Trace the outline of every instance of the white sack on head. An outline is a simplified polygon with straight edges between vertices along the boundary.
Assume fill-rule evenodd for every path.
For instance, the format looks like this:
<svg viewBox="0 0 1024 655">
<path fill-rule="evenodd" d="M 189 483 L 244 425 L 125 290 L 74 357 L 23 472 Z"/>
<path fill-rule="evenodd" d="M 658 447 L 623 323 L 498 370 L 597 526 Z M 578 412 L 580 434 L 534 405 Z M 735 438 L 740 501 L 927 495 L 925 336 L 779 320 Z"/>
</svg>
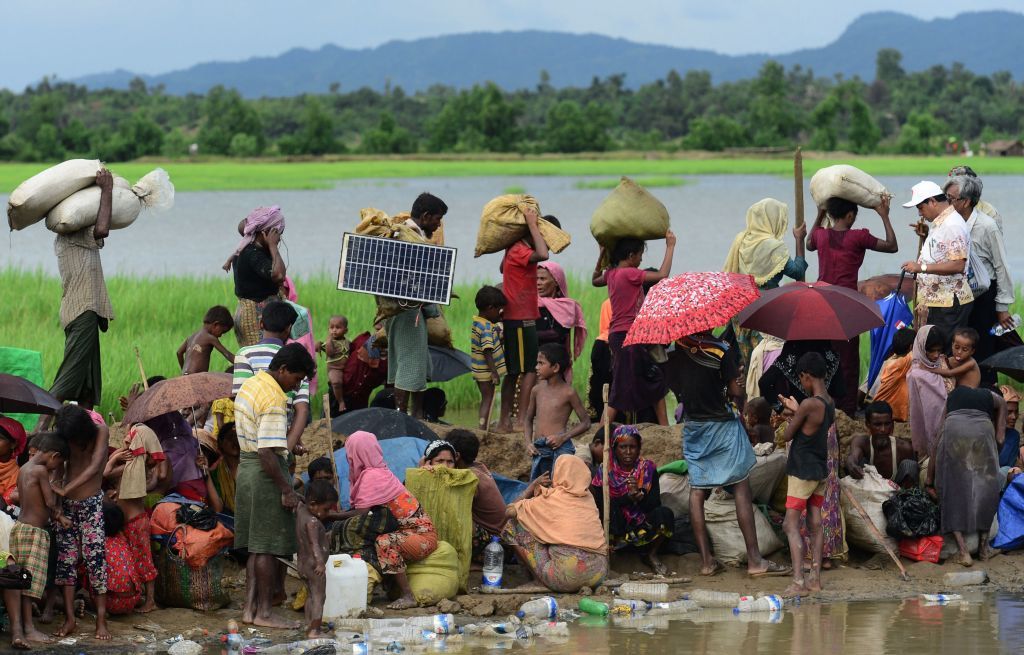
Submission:
<svg viewBox="0 0 1024 655">
<path fill-rule="evenodd" d="M 111 229 L 122 229 L 132 224 L 137 218 L 143 208 L 166 209 L 173 205 L 174 189 L 166 172 L 162 169 L 156 169 L 142 178 L 133 186 L 122 177 L 115 176 L 112 193 Z M 95 225 L 98 214 L 101 192 L 98 186 L 93 185 L 70 196 L 50 211 L 46 219 L 46 228 L 61 234 L 68 234 Z"/>
<path fill-rule="evenodd" d="M 100 160 L 71 159 L 51 167 L 26 180 L 13 191 L 8 200 L 8 222 L 11 230 L 20 230 L 41 220 L 57 205 L 73 194 L 94 184 L 97 172 L 103 167 Z"/>
</svg>

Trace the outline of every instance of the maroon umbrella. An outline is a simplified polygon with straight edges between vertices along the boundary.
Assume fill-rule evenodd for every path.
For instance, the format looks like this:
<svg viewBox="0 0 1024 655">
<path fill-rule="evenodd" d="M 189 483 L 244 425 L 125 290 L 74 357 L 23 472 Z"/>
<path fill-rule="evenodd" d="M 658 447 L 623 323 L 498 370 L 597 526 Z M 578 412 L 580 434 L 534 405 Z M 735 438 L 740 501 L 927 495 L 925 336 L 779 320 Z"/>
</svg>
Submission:
<svg viewBox="0 0 1024 655">
<path fill-rule="evenodd" d="M 61 403 L 46 390 L 31 382 L 21 377 L 8 374 L 0 373 L 0 413 L 54 414 L 61 407 Z"/>
<path fill-rule="evenodd" d="M 158 382 L 130 403 L 122 422 L 126 425 L 145 421 L 160 415 L 190 407 L 202 405 L 218 399 L 232 396 L 232 375 L 227 373 L 203 372 L 168 379 Z"/>
<path fill-rule="evenodd" d="M 884 324 L 884 320 L 875 302 L 859 292 L 843 287 L 821 282 L 814 283 L 794 282 L 781 287 L 763 292 L 760 298 L 741 311 L 737 316 L 740 326 L 788 340 L 846 340 Z"/>
</svg>

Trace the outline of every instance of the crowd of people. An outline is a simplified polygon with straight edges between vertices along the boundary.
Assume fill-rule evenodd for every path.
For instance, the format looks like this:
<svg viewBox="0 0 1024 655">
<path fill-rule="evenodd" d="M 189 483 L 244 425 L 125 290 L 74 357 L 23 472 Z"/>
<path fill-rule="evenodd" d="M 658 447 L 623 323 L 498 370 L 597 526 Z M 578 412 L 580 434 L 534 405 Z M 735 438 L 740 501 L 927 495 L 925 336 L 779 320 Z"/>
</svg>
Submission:
<svg viewBox="0 0 1024 655">
<path fill-rule="evenodd" d="M 651 286 L 671 275 L 676 239 L 670 229 L 660 267 L 642 269 L 645 241 L 625 237 L 599 253 L 591 284 L 609 289 L 592 351 L 587 404 L 572 386 L 572 368 L 589 336 L 583 312 L 545 242 L 539 221 L 559 222 L 527 209 L 523 236 L 503 253 L 500 285 L 479 288 L 471 331 L 471 373 L 480 390 L 479 429 L 490 430 L 491 406 L 500 391 L 500 412 L 493 430 L 523 432 L 523 451 L 532 459 L 528 484 L 519 499 L 507 505 L 480 453 L 478 433 L 457 429 L 426 447 L 421 466 L 469 470 L 477 479 L 472 506 L 473 554 L 498 536 L 539 586 L 564 593 L 598 585 L 609 572 L 610 554 L 635 549 L 656 574 L 668 572 L 659 554 L 678 526 L 673 511 L 662 503 L 658 470 L 642 453 L 641 421 L 669 425 L 667 396 L 675 394 L 689 485 L 689 520 L 704 576 L 723 570 L 711 546 L 703 508 L 715 489 L 732 495 L 749 576 L 793 575 L 788 594 L 814 593 L 822 587 L 822 572 L 844 549 L 838 477 L 862 478 L 867 464 L 901 487 L 922 487 L 940 504 L 942 532 L 954 534 L 960 564 L 973 563 L 965 537 L 979 532 L 982 560 L 990 556 L 988 533 L 1003 489 L 1024 466 L 1015 425 L 1019 395 L 978 363 L 1007 344 L 992 328 L 1015 328 L 1008 309 L 1015 296 L 998 212 L 981 199 L 983 184 L 969 167 L 957 167 L 942 184 L 921 181 L 903 206 L 917 211 L 921 253 L 901 266 L 916 277 L 916 326 L 897 330 L 876 383 L 861 385 L 860 340 L 787 341 L 729 322 L 722 331 L 702 331 L 662 345 L 678 355 L 666 358 L 646 345 L 624 345 Z M 350 340 L 348 318 L 334 313 L 325 340 L 315 341 L 310 310 L 301 305 L 278 248 L 286 223 L 280 207 L 259 207 L 237 226 L 242 239 L 224 266 L 234 274 L 236 310 L 214 305 L 177 351 L 182 376 L 208 372 L 215 349 L 231 363 L 231 396 L 127 425 L 123 446 L 111 447 L 104 419 L 92 411 L 101 394 L 100 333 L 114 317 L 98 254 L 109 234 L 110 174 L 96 176 L 103 201 L 96 225 L 56 240 L 63 289 L 60 316 L 66 335 L 65 357 L 50 392 L 65 404 L 52 423 L 44 416 L 31 440 L 19 424 L 0 416 L 0 482 L 4 501 L 21 511 L 10 533 L 7 563 L 31 572 L 31 586 L 4 592 L 15 648 L 50 639 L 32 623 L 36 603 L 46 619 L 61 605 L 66 618 L 57 635 L 73 632 L 79 595 L 96 611 L 96 638 L 109 639 L 106 615 L 156 608 L 151 519 L 157 502 L 197 503 L 230 520 L 233 552 L 243 555 L 247 574 L 242 622 L 264 627 L 292 627 L 271 611 L 284 598 L 284 560 L 296 555 L 308 588 L 306 615 L 309 636 L 319 635 L 327 556 L 336 552 L 359 552 L 393 592 L 392 609 L 417 605 L 406 568 L 439 548 L 439 526 L 389 466 L 371 425 L 346 437 L 350 507 L 342 508 L 330 460 L 313 460 L 300 491 L 296 489 L 295 458 L 303 454 L 318 352 L 327 356 L 331 415 L 367 407 L 372 390 L 387 385 L 398 410 L 423 419 L 430 363 L 426 322 L 439 312 L 435 305 L 406 303 Z M 887 197 L 877 208 L 885 235 L 855 227 L 859 206 L 839 197 L 828 199 L 809 230 L 798 222 L 792 255 L 784 240 L 789 218 L 787 205 L 771 198 L 752 204 L 725 260 L 724 271 L 750 275 L 762 290 L 806 277 L 808 251 L 819 253 L 819 281 L 857 291 L 865 251 L 899 252 Z M 750 479 L 756 445 L 787 446 L 784 529 L 794 566 L 769 561 L 759 550 Z M 425 241 L 435 238 L 449 207 L 426 192 L 417 197 L 403 226 Z M 853 438 L 845 461 L 840 461 L 836 412 L 864 421 L 866 432 Z M 590 447 L 590 468 L 573 445 L 607 415 Z M 219 339 L 233 328 L 240 348 L 233 354 Z M 912 440 L 892 437 L 897 422 L 909 422 Z M 141 397 L 136 388 L 121 400 L 126 410 Z"/>
</svg>

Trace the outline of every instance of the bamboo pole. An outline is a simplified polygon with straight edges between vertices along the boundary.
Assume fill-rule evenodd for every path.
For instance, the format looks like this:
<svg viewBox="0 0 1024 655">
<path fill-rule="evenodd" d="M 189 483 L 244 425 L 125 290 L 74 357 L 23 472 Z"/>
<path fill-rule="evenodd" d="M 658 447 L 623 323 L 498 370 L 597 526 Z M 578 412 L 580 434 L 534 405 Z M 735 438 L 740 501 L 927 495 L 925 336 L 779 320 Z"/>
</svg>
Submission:
<svg viewBox="0 0 1024 655">
<path fill-rule="evenodd" d="M 842 488 L 842 492 L 865 521 L 877 542 L 881 545 L 896 564 L 904 581 L 909 581 L 909 576 L 904 566 L 899 558 L 885 540 L 884 537 L 875 525 L 861 504 L 846 488 Z"/>
<path fill-rule="evenodd" d="M 602 476 L 603 520 L 606 544 L 610 544 L 610 498 L 609 471 L 610 451 L 612 444 L 610 426 L 611 420 L 609 402 L 609 384 L 604 384 L 602 391 L 604 406 L 601 423 L 604 430 L 604 438 Z"/>
<path fill-rule="evenodd" d="M 805 222 L 804 213 L 803 165 L 802 158 L 802 149 L 798 146 L 794 155 L 794 180 L 795 202 L 795 227 L 803 226 Z"/>
<path fill-rule="evenodd" d="M 148 391 L 149 387 L 146 374 L 144 370 L 140 354 L 139 349 L 136 345 L 134 348 L 134 352 L 142 380 L 143 389 Z"/>
</svg>

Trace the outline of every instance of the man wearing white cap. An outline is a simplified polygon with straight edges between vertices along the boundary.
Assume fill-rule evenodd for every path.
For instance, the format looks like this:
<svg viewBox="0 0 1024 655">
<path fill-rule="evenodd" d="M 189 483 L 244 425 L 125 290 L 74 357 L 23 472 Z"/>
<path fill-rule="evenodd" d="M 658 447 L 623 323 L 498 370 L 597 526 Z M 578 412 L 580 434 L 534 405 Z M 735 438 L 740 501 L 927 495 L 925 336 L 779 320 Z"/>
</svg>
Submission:
<svg viewBox="0 0 1024 655">
<path fill-rule="evenodd" d="M 926 323 L 940 327 L 950 339 L 953 329 L 967 325 L 973 302 L 973 295 L 965 272 L 970 250 L 970 233 L 964 220 L 955 210 L 940 187 L 932 181 L 922 181 L 912 187 L 912 199 L 902 206 L 909 208 L 916 208 L 920 217 L 932 225 L 917 260 L 904 263 L 903 270 L 917 274 L 917 306 L 927 308 Z"/>
</svg>

